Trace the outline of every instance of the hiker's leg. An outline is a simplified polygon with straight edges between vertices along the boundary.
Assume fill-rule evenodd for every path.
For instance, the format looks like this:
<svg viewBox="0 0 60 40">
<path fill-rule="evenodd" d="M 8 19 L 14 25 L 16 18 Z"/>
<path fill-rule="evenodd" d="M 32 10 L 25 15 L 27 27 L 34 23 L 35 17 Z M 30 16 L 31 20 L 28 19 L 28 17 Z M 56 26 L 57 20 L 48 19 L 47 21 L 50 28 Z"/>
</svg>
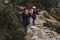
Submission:
<svg viewBox="0 0 60 40">
<path fill-rule="evenodd" d="M 29 26 L 25 26 L 24 31 L 27 35 L 28 27 Z"/>
<path fill-rule="evenodd" d="M 33 18 L 33 25 L 35 25 L 35 18 Z"/>
</svg>

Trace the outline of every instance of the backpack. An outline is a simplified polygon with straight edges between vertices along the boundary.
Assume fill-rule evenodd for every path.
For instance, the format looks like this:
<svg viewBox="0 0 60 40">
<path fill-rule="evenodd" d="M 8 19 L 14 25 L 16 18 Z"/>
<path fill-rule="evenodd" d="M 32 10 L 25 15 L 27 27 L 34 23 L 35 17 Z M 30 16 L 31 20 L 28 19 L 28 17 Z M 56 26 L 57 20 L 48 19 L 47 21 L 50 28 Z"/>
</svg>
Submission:
<svg viewBox="0 0 60 40">
<path fill-rule="evenodd" d="M 33 9 L 29 9 L 28 11 L 32 16 L 33 14 Z"/>
</svg>

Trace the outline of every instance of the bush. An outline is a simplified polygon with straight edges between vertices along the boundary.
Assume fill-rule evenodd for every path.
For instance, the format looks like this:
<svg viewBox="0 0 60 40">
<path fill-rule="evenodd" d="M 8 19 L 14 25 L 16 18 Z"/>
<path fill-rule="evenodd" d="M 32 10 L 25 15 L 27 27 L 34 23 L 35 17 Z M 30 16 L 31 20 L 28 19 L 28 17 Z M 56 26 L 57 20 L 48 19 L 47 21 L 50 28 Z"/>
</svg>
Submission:
<svg viewBox="0 0 60 40">
<path fill-rule="evenodd" d="M 23 32 L 23 28 L 19 21 L 18 17 L 16 16 L 15 11 L 12 9 L 13 8 L 8 5 L 6 5 L 2 4 L 1 6 L 0 4 L 0 32 L 1 34 L 0 35 L 3 35 L 1 36 L 0 37 L 4 36 L 3 37 L 5 38 L 0 39 L 0 40 L 4 39 L 2 40 L 25 40 L 24 37 L 25 36 Z M 17 11 L 17 10 L 16 9 L 16 11 Z"/>
</svg>

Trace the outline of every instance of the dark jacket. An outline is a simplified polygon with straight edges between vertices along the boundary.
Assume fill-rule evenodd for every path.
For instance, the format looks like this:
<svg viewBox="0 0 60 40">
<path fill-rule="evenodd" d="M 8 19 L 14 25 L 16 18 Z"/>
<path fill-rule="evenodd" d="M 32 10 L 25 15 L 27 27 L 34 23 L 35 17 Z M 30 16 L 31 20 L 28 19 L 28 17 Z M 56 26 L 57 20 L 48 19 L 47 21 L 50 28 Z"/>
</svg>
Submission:
<svg viewBox="0 0 60 40">
<path fill-rule="evenodd" d="M 35 20 L 37 12 L 35 11 L 33 11 L 32 19 L 33 17 Z"/>
<path fill-rule="evenodd" d="M 30 16 L 31 16 L 29 12 L 28 14 L 22 13 L 23 25 L 26 26 L 30 24 Z"/>
</svg>

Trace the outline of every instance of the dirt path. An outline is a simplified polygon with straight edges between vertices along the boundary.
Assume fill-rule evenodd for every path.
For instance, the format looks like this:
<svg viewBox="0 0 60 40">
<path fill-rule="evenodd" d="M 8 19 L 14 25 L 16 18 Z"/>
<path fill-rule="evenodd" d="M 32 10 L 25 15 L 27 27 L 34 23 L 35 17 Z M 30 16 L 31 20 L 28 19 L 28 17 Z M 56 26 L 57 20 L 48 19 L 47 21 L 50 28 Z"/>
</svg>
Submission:
<svg viewBox="0 0 60 40">
<path fill-rule="evenodd" d="M 41 17 L 43 13 L 42 12 L 39 16 L 38 14 L 35 22 L 35 26 L 32 25 L 32 19 L 30 20 L 31 22 L 28 32 L 28 35 L 26 36 L 26 40 L 60 40 L 60 35 L 53 31 L 49 30 L 49 28 L 43 26 L 43 23 L 47 22 L 42 18 L 39 17 Z"/>
</svg>

